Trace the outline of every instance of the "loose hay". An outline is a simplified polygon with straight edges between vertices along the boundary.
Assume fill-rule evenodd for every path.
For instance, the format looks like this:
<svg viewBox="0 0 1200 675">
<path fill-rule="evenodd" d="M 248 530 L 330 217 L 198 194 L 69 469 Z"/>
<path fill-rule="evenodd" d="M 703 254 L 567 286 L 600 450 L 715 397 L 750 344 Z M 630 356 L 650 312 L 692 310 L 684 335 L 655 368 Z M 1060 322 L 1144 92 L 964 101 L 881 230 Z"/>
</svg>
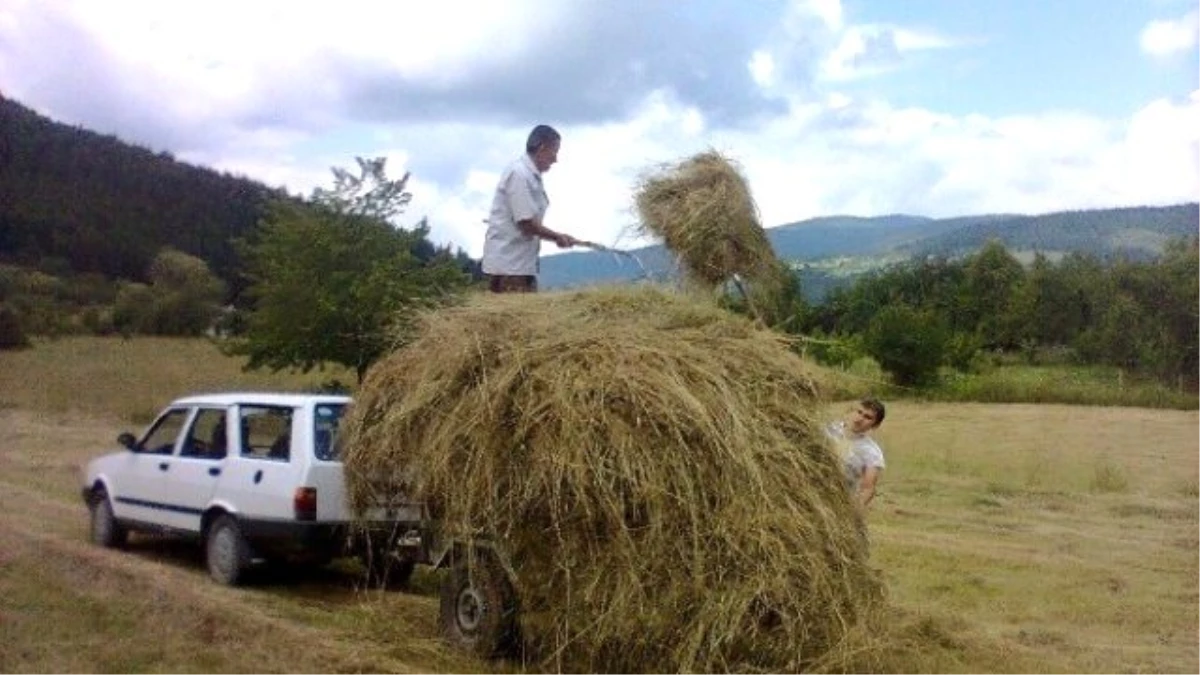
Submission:
<svg viewBox="0 0 1200 675">
<path fill-rule="evenodd" d="M 491 536 L 513 564 L 527 654 L 549 669 L 640 672 L 793 670 L 818 663 L 878 603 L 882 585 L 869 564 L 860 519 L 843 485 L 842 471 L 819 426 L 819 371 L 789 350 L 781 337 L 713 306 L 647 286 L 563 294 L 492 296 L 424 316 L 417 339 L 371 368 L 348 418 L 345 459 L 352 501 L 360 508 L 376 499 L 408 492 L 426 501 L 449 536 Z"/>
<path fill-rule="evenodd" d="M 726 158 L 716 151 L 707 151 L 643 177 L 638 187 L 635 202 L 641 221 L 640 232 L 661 239 L 667 249 L 676 254 L 689 277 L 711 287 L 727 282 L 735 273 L 752 280 L 769 277 L 777 273 L 779 264 L 758 218 L 758 213 L 747 182 L 738 169 Z"/>
</svg>

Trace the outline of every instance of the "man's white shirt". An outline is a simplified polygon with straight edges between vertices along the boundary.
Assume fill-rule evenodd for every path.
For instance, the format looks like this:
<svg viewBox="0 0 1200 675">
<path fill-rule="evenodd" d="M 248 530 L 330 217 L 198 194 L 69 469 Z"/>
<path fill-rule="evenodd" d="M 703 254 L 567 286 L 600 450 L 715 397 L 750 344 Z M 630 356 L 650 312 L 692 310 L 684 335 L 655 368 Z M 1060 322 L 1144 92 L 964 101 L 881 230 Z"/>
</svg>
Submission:
<svg viewBox="0 0 1200 675">
<path fill-rule="evenodd" d="M 532 220 L 541 223 L 550 203 L 543 186 L 541 174 L 528 155 L 524 154 L 504 171 L 498 184 L 489 216 L 482 260 L 483 273 L 495 275 L 536 275 L 539 269 L 540 238 L 523 233 L 516 224 L 523 220 Z"/>
</svg>

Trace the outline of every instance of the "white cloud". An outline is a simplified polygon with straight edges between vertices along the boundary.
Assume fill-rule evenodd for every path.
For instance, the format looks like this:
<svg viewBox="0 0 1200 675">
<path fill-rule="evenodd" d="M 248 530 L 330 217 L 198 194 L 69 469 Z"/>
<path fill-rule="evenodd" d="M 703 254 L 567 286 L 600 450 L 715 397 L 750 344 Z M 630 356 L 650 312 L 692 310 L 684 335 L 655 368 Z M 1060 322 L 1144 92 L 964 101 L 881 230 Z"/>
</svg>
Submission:
<svg viewBox="0 0 1200 675">
<path fill-rule="evenodd" d="M 1166 57 L 1189 51 L 1195 53 L 1200 32 L 1200 17 L 1196 11 L 1191 11 L 1179 19 L 1171 20 L 1157 20 L 1149 22 L 1142 30 L 1140 36 L 1140 47 L 1146 53 L 1155 57 Z"/>
<path fill-rule="evenodd" d="M 811 13 L 818 17 L 833 31 L 840 31 L 844 25 L 843 12 L 840 0 L 799 0 L 796 4 L 800 6 L 800 11 Z"/>
<path fill-rule="evenodd" d="M 933 31 L 880 24 L 863 24 L 848 27 L 841 32 L 837 44 L 822 61 L 820 73 L 825 80 L 839 82 L 875 76 L 890 72 L 902 67 L 908 54 L 915 52 L 936 49 L 944 49 L 962 46 L 968 42 L 950 38 Z"/>
<path fill-rule="evenodd" d="M 754 81 L 761 87 L 765 88 L 769 88 L 775 83 L 774 74 L 775 66 L 774 59 L 771 54 L 760 49 L 753 54 L 751 60 L 747 66 Z"/>
</svg>

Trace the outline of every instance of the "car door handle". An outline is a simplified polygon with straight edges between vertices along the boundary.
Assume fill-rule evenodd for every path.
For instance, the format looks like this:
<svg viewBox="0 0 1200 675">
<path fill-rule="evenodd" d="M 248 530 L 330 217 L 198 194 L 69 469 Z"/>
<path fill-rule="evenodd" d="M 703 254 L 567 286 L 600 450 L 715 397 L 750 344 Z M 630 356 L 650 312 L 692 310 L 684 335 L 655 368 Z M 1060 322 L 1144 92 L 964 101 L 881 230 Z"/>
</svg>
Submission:
<svg viewBox="0 0 1200 675">
<path fill-rule="evenodd" d="M 217 476 L 221 473 L 221 469 L 218 467 L 212 467 L 208 469 L 209 475 L 213 476 Z"/>
<path fill-rule="evenodd" d="M 263 475 L 263 470 L 258 470 L 254 475 L 253 479 L 253 483 L 257 485 L 261 482 Z"/>
<path fill-rule="evenodd" d="M 161 462 L 158 466 L 158 468 L 162 471 L 167 471 L 169 468 L 169 463 L 165 462 Z"/>
</svg>

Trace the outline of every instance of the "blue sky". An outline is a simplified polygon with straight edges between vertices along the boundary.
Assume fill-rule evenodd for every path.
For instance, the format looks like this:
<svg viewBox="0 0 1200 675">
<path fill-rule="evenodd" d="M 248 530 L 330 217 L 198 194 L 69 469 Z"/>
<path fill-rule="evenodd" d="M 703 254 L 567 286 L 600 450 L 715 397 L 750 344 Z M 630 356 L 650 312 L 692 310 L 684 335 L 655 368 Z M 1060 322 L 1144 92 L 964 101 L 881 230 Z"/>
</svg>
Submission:
<svg viewBox="0 0 1200 675">
<path fill-rule="evenodd" d="M 1129 115 L 1153 98 L 1184 95 L 1196 87 L 1198 75 L 1194 46 L 1191 58 L 1152 59 L 1140 50 L 1138 36 L 1145 24 L 1165 16 L 1183 16 L 1194 3 L 1173 1 L 1107 0 L 1005 0 L 994 2 L 961 0 L 857 1 L 844 3 L 846 13 L 866 23 L 897 21 L 928 28 L 964 40 L 965 46 L 924 60 L 912 69 L 881 82 L 869 82 L 862 85 L 899 105 L 924 105 L 952 114 L 1013 114 L 1038 110 L 1071 109 L 1109 116 Z"/>
<path fill-rule="evenodd" d="M 552 202 L 546 224 L 588 240 L 630 246 L 631 204 L 638 177 L 657 166 L 715 147 L 743 167 L 767 227 L 818 216 L 905 213 L 938 217 L 996 212 L 1044 213 L 1056 210 L 1194 201 L 1200 191 L 1200 105 L 1196 0 L 536 0 L 419 2 L 236 0 L 1 0 L 0 5 L 0 91 L 45 115 L 303 194 L 330 183 L 330 166 L 352 166 L 354 156 L 386 156 L 391 174 L 412 171 L 413 204 L 397 224 L 408 225 L 428 215 L 434 239 L 480 254 L 485 214 L 499 173 L 520 154 L 527 131 L 536 123 L 551 123 L 565 135 L 560 161 L 545 178 Z"/>
</svg>

